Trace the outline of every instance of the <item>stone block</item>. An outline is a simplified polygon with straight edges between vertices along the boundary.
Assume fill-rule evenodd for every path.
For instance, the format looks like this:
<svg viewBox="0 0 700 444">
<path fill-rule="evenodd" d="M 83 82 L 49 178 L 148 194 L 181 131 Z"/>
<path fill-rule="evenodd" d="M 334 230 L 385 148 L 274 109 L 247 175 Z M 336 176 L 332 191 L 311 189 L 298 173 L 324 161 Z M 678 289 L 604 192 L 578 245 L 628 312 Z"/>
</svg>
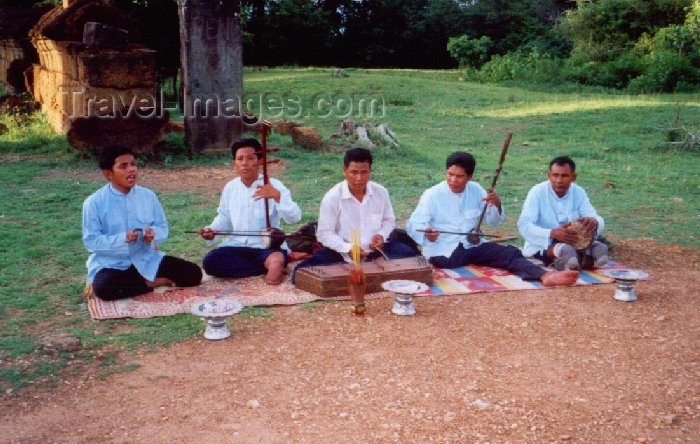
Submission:
<svg viewBox="0 0 700 444">
<path fill-rule="evenodd" d="M 108 145 L 119 144 L 131 147 L 137 154 L 150 151 L 164 142 L 165 128 L 168 121 L 168 112 L 161 118 L 142 118 L 135 115 L 128 117 L 81 117 L 70 120 L 70 128 L 67 133 L 68 143 L 75 148 L 84 151 L 98 152 Z"/>
<path fill-rule="evenodd" d="M 84 51 L 78 55 L 78 77 L 82 83 L 92 86 L 121 89 L 155 87 L 156 83 L 156 72 L 155 51 L 144 49 L 133 49 L 124 51 L 108 50 L 102 49 L 98 51 L 92 50 Z"/>
</svg>

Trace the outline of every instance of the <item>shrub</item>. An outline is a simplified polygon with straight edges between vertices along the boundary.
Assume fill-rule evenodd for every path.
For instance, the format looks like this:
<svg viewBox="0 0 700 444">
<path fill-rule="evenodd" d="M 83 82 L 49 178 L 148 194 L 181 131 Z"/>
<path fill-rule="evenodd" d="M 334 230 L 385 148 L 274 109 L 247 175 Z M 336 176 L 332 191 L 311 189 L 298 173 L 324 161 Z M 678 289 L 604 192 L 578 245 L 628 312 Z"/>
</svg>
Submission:
<svg viewBox="0 0 700 444">
<path fill-rule="evenodd" d="M 478 39 L 472 39 L 465 35 L 458 37 L 450 37 L 447 46 L 447 50 L 454 59 L 458 61 L 460 67 L 470 67 L 477 68 L 481 66 L 488 60 L 489 52 L 493 46 L 493 42 L 491 38 L 487 36 L 483 36 Z"/>
<path fill-rule="evenodd" d="M 679 91 L 679 89 L 687 91 L 697 88 L 697 84 L 700 79 L 700 69 L 692 65 L 690 58 L 684 57 L 677 52 L 671 51 L 659 51 L 646 55 L 643 60 L 644 64 L 643 73 L 629 82 L 628 91 L 636 93 L 665 92 Z"/>
<path fill-rule="evenodd" d="M 543 82 L 543 83 L 556 81 L 560 78 L 562 66 L 562 60 L 540 52 L 534 48 L 529 51 L 522 50 L 514 51 L 501 55 L 493 56 L 491 60 L 485 63 L 477 75 L 479 80 L 486 82 L 497 82 L 511 80 L 524 81 Z"/>
</svg>

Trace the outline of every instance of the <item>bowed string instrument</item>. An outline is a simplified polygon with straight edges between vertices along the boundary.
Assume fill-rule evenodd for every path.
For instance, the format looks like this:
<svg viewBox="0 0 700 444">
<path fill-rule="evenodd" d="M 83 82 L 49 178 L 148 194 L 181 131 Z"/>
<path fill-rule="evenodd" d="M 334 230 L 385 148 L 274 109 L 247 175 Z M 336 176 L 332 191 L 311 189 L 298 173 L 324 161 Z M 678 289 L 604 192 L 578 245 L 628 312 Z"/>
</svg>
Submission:
<svg viewBox="0 0 700 444">
<path fill-rule="evenodd" d="M 269 248 L 278 249 L 285 240 L 290 237 L 309 237 L 302 234 L 292 234 L 286 235 L 282 229 L 271 227 L 269 198 L 264 198 L 265 216 L 266 228 L 261 231 L 217 231 L 215 235 L 227 235 L 244 236 L 263 237 L 263 244 L 265 248 Z M 268 159 L 267 153 L 278 151 L 278 148 L 267 148 L 267 135 L 271 128 L 271 123 L 266 120 L 261 120 L 261 134 L 262 156 L 259 162 L 262 166 L 263 172 L 263 181 L 264 185 L 268 185 L 270 181 L 268 169 L 268 164 L 279 163 L 280 159 Z M 188 230 L 184 233 L 196 233 L 198 231 Z"/>
</svg>

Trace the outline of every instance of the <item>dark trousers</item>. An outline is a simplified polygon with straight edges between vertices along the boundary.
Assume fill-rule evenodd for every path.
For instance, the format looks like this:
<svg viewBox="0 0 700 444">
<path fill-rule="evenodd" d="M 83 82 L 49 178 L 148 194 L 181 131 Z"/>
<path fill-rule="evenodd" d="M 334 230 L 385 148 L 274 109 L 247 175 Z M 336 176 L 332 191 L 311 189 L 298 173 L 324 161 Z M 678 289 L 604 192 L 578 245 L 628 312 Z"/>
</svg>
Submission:
<svg viewBox="0 0 700 444">
<path fill-rule="evenodd" d="M 147 286 L 144 277 L 140 275 L 133 265 L 125 270 L 106 268 L 101 270 L 95 275 L 92 285 L 94 294 L 102 300 L 114 300 L 132 297 L 152 291 L 151 287 Z M 156 277 L 169 279 L 179 287 L 188 287 L 200 285 L 202 277 L 202 272 L 199 266 L 186 260 L 171 256 L 164 256 L 159 266 Z"/>
<path fill-rule="evenodd" d="M 440 256 L 435 256 L 430 259 L 430 263 L 439 268 L 454 268 L 472 264 L 504 269 L 526 280 L 538 280 L 546 273 L 543 269 L 535 265 L 526 259 L 517 247 L 510 245 L 502 245 L 495 243 L 484 243 L 474 247 L 466 248 L 460 243 L 450 257 Z"/>
<path fill-rule="evenodd" d="M 264 265 L 265 261 L 269 255 L 275 252 L 281 252 L 285 258 L 285 267 L 287 263 L 287 251 L 280 249 L 269 249 L 245 247 L 228 247 L 224 246 L 215 249 L 209 252 L 203 259 L 203 267 L 206 273 L 212 276 L 219 277 L 229 277 L 238 278 L 266 274 L 267 270 Z"/>
<path fill-rule="evenodd" d="M 291 280 L 294 284 L 296 271 L 302 268 L 314 266 L 335 264 L 345 262 L 343 256 L 334 250 L 324 247 L 311 257 L 303 261 L 296 266 Z M 417 256 L 417 253 L 410 247 L 402 243 L 394 241 L 389 241 L 384 244 L 383 250 L 389 259 L 397 259 Z M 372 260 L 382 256 L 378 251 L 373 251 L 367 256 L 367 260 Z"/>
</svg>

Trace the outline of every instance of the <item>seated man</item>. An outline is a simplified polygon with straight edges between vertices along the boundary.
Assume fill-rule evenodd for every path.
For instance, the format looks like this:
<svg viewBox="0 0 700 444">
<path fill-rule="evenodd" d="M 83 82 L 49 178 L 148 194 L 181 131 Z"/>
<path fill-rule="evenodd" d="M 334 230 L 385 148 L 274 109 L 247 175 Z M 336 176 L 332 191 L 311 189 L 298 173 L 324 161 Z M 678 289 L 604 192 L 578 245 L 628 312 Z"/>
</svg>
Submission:
<svg viewBox="0 0 700 444">
<path fill-rule="evenodd" d="M 567 228 L 571 222 L 578 220 L 582 225 L 587 233 L 594 231 L 599 235 L 604 227 L 604 222 L 591 204 L 584 189 L 573 183 L 576 179 L 575 164 L 571 158 L 564 156 L 553 158 L 550 163 L 547 180 L 536 185 L 528 192 L 518 223 L 519 230 L 525 241 L 523 252 L 526 256 L 532 256 L 543 261 L 545 265 L 551 264 L 555 268 L 561 270 L 567 269 L 596 268 L 605 265 L 608 261 L 608 247 L 597 240 L 581 255 L 582 263 L 579 263 L 579 256 L 572 244 L 576 243 L 578 234 L 574 231 Z"/>
<path fill-rule="evenodd" d="M 382 250 L 388 258 L 393 259 L 416 256 L 415 251 L 403 243 L 387 240 L 395 226 L 395 219 L 388 192 L 384 187 L 370 180 L 371 176 L 372 155 L 370 151 L 364 148 L 353 148 L 346 151 L 343 163 L 343 172 L 345 180 L 337 184 L 328 191 L 322 199 L 316 236 L 318 240 L 324 247 L 310 258 L 300 263 L 295 270 L 310 266 L 325 265 L 344 262 L 352 262 L 349 254 L 351 250 L 350 230 L 360 229 L 360 240 L 361 256 L 369 260 L 379 257 Z"/>
<path fill-rule="evenodd" d="M 134 156 L 128 147 L 112 146 L 104 149 L 99 157 L 99 166 L 109 183 L 84 200 L 82 215 L 82 236 L 84 245 L 91 254 L 87 262 L 88 280 L 95 295 L 105 301 L 131 297 L 149 292 L 155 287 L 164 285 L 185 287 L 199 285 L 202 278 L 201 269 L 195 264 L 185 260 L 163 254 L 157 247 L 168 238 L 168 225 L 160 202 L 151 190 L 136 185 L 137 168 Z"/>
<path fill-rule="evenodd" d="M 501 202 L 497 194 L 492 191 L 486 192 L 478 183 L 471 181 L 476 163 L 472 155 L 465 152 L 456 152 L 448 156 L 446 163 L 446 180 L 425 191 L 407 224 L 408 233 L 419 244 L 423 246 L 423 253 L 434 266 L 441 268 L 453 268 L 473 264 L 505 269 L 527 280 L 539 280 L 546 286 L 575 284 L 579 273 L 575 271 L 561 272 L 546 272 L 526 259 L 517 247 L 492 243 L 469 244 L 465 236 L 440 232 L 465 233 L 476 226 L 484 205 L 488 205 L 485 216 L 486 223 L 490 225 L 498 225 L 504 220 L 504 213 Z"/>
<path fill-rule="evenodd" d="M 228 182 L 223 190 L 216 216 L 210 225 L 197 231 L 205 240 L 213 241 L 218 231 L 230 231 L 243 234 L 260 234 L 266 229 L 265 199 L 269 199 L 270 224 L 274 228 L 279 228 L 280 217 L 290 224 L 298 223 L 301 218 L 301 210 L 292 199 L 290 191 L 278 179 L 270 178 L 268 185 L 264 183 L 263 178 L 259 171 L 262 148 L 256 139 L 242 139 L 232 144 L 232 164 L 239 177 Z M 278 285 L 283 281 L 285 268 L 287 263 L 287 251 L 282 248 L 265 248 L 263 236 L 229 235 L 224 238 L 219 247 L 209 252 L 203 259 L 203 268 L 207 274 L 217 277 L 243 277 L 266 274 L 265 281 L 271 285 Z"/>
</svg>

